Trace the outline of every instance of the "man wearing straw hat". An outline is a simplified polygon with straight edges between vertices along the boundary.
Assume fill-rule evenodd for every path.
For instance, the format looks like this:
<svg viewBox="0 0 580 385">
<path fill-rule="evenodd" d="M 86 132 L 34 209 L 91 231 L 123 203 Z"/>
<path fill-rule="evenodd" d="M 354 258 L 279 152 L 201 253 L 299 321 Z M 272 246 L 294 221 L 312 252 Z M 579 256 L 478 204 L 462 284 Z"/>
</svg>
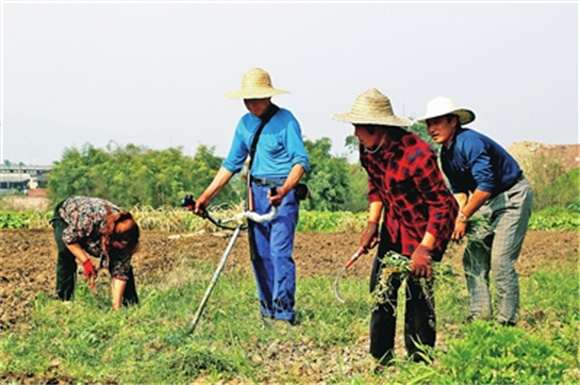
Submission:
<svg viewBox="0 0 580 385">
<path fill-rule="evenodd" d="M 243 99 L 244 104 L 249 112 L 242 116 L 237 125 L 229 153 L 211 183 L 196 201 L 194 211 L 199 214 L 207 207 L 213 197 L 226 185 L 233 175 L 241 170 L 250 155 L 250 168 L 248 172 L 248 202 L 250 210 L 262 214 L 269 213 L 273 205 L 278 207 L 277 214 L 271 221 L 260 223 L 250 221 L 248 231 L 254 272 L 259 296 L 261 313 L 264 317 L 295 324 L 295 287 L 296 271 L 292 253 L 298 217 L 299 203 L 295 188 L 309 166 L 309 158 L 305 149 L 299 123 L 289 110 L 274 105 L 271 101 L 272 96 L 288 93 L 287 91 L 274 88 L 269 73 L 260 68 L 252 68 L 243 75 L 241 89 L 226 93 L 226 98 Z M 251 149 L 255 137 L 258 137 L 253 157 Z M 276 187 L 276 193 L 271 195 L 271 187 Z M 257 132 L 261 125 L 263 130 Z"/>
<path fill-rule="evenodd" d="M 427 131 L 435 142 L 441 145 L 439 153 L 443 170 L 459 203 L 460 209 L 452 239 L 458 241 L 465 237 L 469 218 L 476 214 L 485 221 L 476 226 L 473 237 L 469 237 L 463 257 L 463 262 L 470 299 L 470 318 L 490 319 L 493 315 L 489 285 L 489 274 L 493 270 L 497 296 L 497 321 L 505 325 L 515 325 L 519 306 L 519 291 L 518 276 L 514 266 L 521 250 L 533 204 L 533 192 L 518 163 L 504 148 L 490 138 L 476 131 L 462 126 L 475 121 L 475 114 L 469 109 L 457 108 L 451 98 L 437 97 L 428 102 L 426 115 L 418 121 L 427 124 Z"/>
<path fill-rule="evenodd" d="M 332 115 L 337 120 L 352 123 L 354 127 L 354 134 L 359 140 L 360 160 L 368 175 L 369 216 L 367 226 L 361 237 L 361 247 L 369 249 L 379 244 L 371 275 L 370 289 L 376 302 L 371 315 L 370 336 L 370 352 L 382 364 L 388 364 L 394 357 L 394 343 L 396 324 L 397 292 L 406 276 L 406 298 L 404 339 L 408 355 L 413 361 L 428 361 L 428 351 L 425 355 L 421 345 L 433 347 L 436 339 L 435 316 L 432 288 L 432 261 L 440 261 L 450 239 L 458 208 L 456 200 L 446 186 L 443 176 L 438 167 L 436 155 L 431 146 L 412 133 L 401 128 L 412 124 L 408 119 L 395 116 L 389 98 L 376 89 L 372 88 L 356 97 L 349 112 Z M 390 274 L 384 257 L 390 250 L 410 258 L 411 273 L 408 277 L 402 272 L 394 272 Z M 383 220 L 379 231 L 381 215 Z"/>
</svg>

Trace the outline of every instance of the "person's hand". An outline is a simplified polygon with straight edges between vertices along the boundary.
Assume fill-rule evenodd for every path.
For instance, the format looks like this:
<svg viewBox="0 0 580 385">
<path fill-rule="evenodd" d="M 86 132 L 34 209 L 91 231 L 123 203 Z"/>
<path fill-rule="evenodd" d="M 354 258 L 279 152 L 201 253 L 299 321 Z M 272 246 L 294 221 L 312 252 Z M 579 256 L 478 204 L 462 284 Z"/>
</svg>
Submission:
<svg viewBox="0 0 580 385">
<path fill-rule="evenodd" d="M 275 187 L 271 188 L 269 192 L 268 190 L 267 196 L 269 201 L 272 206 L 280 206 L 282 202 L 282 201 L 287 193 L 283 186 L 277 188 Z"/>
<path fill-rule="evenodd" d="M 89 280 L 89 286 L 91 290 L 95 287 L 95 282 L 96 272 L 93 264 L 90 259 L 86 258 L 88 259 L 83 263 L 84 269 L 84 277 Z"/>
<path fill-rule="evenodd" d="M 468 223 L 463 221 L 457 220 L 455 224 L 455 227 L 451 237 L 451 240 L 457 242 L 461 241 L 465 235 L 467 230 Z"/>
<path fill-rule="evenodd" d="M 428 280 L 432 277 L 432 268 L 430 250 L 426 246 L 419 244 L 411 256 L 412 261 L 410 266 L 413 274 L 418 277 L 424 277 Z"/>
<path fill-rule="evenodd" d="M 361 236 L 360 247 L 361 247 L 367 250 L 374 248 L 377 244 L 379 242 L 378 223 L 373 221 L 369 221 L 366 227 Z"/>
<path fill-rule="evenodd" d="M 204 217 L 206 208 L 209 204 L 209 200 L 202 196 L 200 196 L 196 201 L 195 199 L 195 204 L 193 208 L 193 213 L 199 216 Z"/>
</svg>

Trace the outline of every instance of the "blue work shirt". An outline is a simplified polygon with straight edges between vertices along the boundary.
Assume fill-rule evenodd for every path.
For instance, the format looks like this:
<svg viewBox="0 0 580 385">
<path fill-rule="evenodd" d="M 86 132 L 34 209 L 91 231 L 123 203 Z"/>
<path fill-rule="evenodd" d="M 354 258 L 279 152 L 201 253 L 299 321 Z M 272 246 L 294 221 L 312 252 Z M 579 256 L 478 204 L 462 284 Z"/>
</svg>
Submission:
<svg viewBox="0 0 580 385">
<path fill-rule="evenodd" d="M 449 181 L 453 194 L 472 192 L 476 189 L 490 193 L 494 196 L 512 187 L 522 175 L 522 171 L 516 160 L 501 146 L 490 138 L 476 131 L 466 128 L 458 128 L 449 147 L 441 146 L 440 155 L 443 170 Z"/>
<path fill-rule="evenodd" d="M 278 178 L 286 178 L 294 165 L 299 164 L 307 171 L 309 167 L 309 158 L 304 146 L 299 123 L 289 110 L 280 108 L 263 129 L 258 141 L 250 174 L 257 177 Z M 240 172 L 247 158 L 255 134 L 261 122 L 259 118 L 248 112 L 238 122 L 228 156 L 221 165 L 232 173 Z"/>
</svg>

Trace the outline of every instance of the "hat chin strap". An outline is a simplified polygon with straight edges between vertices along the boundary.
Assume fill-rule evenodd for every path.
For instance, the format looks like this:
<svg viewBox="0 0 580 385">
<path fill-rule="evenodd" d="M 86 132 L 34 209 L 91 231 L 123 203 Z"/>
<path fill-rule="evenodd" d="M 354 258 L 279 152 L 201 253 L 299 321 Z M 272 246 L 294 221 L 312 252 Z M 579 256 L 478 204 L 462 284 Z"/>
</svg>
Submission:
<svg viewBox="0 0 580 385">
<path fill-rule="evenodd" d="M 384 143 L 386 137 L 386 133 L 385 132 L 382 136 L 380 143 L 378 144 L 376 148 L 372 150 L 366 147 L 364 147 L 365 153 L 372 154 L 376 153 L 382 146 Z"/>
</svg>

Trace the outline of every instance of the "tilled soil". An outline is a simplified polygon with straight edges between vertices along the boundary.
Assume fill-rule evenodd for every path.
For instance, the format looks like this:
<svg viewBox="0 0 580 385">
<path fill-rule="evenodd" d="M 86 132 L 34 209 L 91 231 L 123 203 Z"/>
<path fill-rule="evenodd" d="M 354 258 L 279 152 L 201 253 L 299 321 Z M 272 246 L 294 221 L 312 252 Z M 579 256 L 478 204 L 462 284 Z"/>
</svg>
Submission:
<svg viewBox="0 0 580 385">
<path fill-rule="evenodd" d="M 2 230 L 0 236 L 0 328 L 5 330 L 26 322 L 31 309 L 31 302 L 40 291 L 50 295 L 54 292 L 56 257 L 56 247 L 51 230 Z M 217 265 L 231 239 L 231 233 L 177 234 L 145 231 L 142 235 L 142 244 L 133 261 L 137 283 L 159 281 L 177 266 L 173 257 L 186 253 L 204 261 Z M 297 269 L 297 279 L 314 276 L 329 275 L 334 276 L 357 249 L 359 233 L 297 233 L 294 253 Z M 517 267 L 522 277 L 547 266 L 557 269 L 564 258 L 578 260 L 580 238 L 578 232 L 559 232 L 529 231 Z M 248 243 L 246 233 L 241 233 L 230 255 L 223 273 L 233 269 L 251 270 L 248 254 Z M 368 276 L 373 258 L 367 255 L 362 257 L 349 270 L 349 275 Z M 361 336 L 361 341 L 348 352 L 335 352 L 344 355 L 365 357 L 368 336 Z M 25 379 L 24 375 L 1 373 L 2 382 L 9 380 L 31 383 L 47 382 L 51 379 Z M 454 246 L 445 257 L 453 259 L 453 263 L 461 271 L 460 247 Z M 305 373 L 306 382 L 319 382 L 320 371 L 313 371 L 310 376 Z M 311 341 L 300 341 L 301 347 L 308 346 Z M 265 357 L 253 357 L 262 361 Z M 67 380 L 59 378 L 57 383 Z"/>
<path fill-rule="evenodd" d="M 2 230 L 0 238 L 1 261 L 0 266 L 0 295 L 2 307 L 2 314 L 0 318 L 0 328 L 5 329 L 24 320 L 30 308 L 29 304 L 38 292 L 53 293 L 55 281 L 56 255 L 56 246 L 51 230 Z M 144 231 L 140 249 L 133 259 L 137 285 L 142 281 L 155 282 L 159 280 L 175 267 L 175 256 L 185 253 L 198 259 L 217 265 L 231 239 L 231 232 L 206 232 L 191 234 L 181 234 Z M 359 234 L 334 233 L 330 234 L 306 233 L 297 233 L 294 252 L 298 278 L 329 274 L 335 274 L 357 249 Z M 248 243 L 246 232 L 241 232 L 230 254 L 224 271 L 231 269 L 251 270 L 248 254 Z M 359 261 L 349 269 L 349 274 L 366 275 L 370 270 L 371 257 L 361 257 Z"/>
</svg>

